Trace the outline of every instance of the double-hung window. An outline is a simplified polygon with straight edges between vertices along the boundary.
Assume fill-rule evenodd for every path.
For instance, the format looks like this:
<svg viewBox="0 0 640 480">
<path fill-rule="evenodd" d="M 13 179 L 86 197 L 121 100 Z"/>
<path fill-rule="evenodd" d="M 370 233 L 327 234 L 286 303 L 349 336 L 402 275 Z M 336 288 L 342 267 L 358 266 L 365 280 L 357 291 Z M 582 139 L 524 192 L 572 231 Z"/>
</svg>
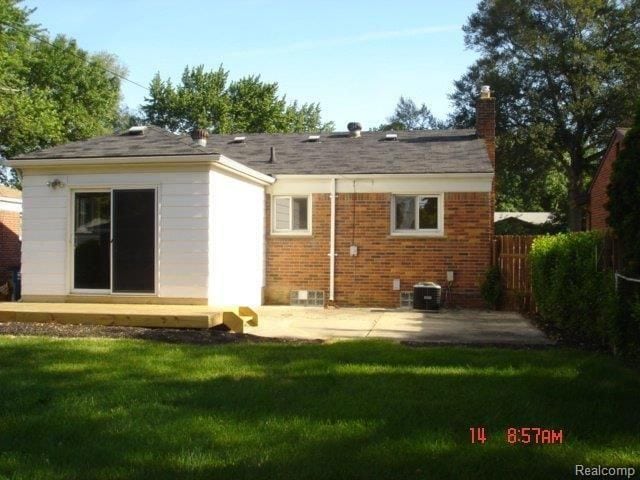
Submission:
<svg viewBox="0 0 640 480">
<path fill-rule="evenodd" d="M 394 195 L 392 198 L 392 217 L 391 221 L 392 233 L 398 235 L 443 235 L 443 202 L 442 195 L 434 194 L 424 195 Z"/>
<path fill-rule="evenodd" d="M 311 234 L 311 204 L 309 196 L 274 196 L 272 208 L 272 233 L 297 234 Z"/>
</svg>

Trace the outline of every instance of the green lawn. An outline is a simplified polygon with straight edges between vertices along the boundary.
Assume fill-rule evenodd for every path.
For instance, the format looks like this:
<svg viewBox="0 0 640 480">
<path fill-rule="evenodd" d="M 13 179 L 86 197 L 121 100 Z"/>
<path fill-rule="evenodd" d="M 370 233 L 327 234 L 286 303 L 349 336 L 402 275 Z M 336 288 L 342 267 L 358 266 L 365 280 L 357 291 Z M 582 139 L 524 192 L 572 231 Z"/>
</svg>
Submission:
<svg viewBox="0 0 640 480">
<path fill-rule="evenodd" d="M 570 350 L 522 350 L 463 348 L 412 348 L 385 342 L 344 342 L 327 345 L 246 344 L 201 347 L 128 340 L 79 340 L 26 337 L 0 337 L 0 479 L 175 479 L 352 478 L 372 479 L 455 478 L 572 478 L 574 464 L 633 466 L 640 472 L 640 376 L 609 357 Z M 510 445 L 504 439 L 507 426 L 537 426 L 563 430 L 563 445 Z M 489 440 L 483 445 L 471 445 L 469 427 L 485 426 Z"/>
</svg>

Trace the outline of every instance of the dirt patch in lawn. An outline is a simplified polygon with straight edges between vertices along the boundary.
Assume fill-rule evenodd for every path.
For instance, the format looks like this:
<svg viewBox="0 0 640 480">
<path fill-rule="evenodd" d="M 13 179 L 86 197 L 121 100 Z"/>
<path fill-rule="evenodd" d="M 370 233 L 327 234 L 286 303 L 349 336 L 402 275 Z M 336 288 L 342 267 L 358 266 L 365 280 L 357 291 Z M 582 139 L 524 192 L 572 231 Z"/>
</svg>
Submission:
<svg viewBox="0 0 640 480">
<path fill-rule="evenodd" d="M 284 343 L 288 344 L 305 343 L 322 343 L 322 340 L 305 340 L 261 337 L 256 335 L 240 334 L 228 331 L 224 327 L 208 329 L 181 329 L 86 325 L 77 325 L 50 323 L 40 323 L 0 322 L 0 335 L 27 336 L 42 336 L 76 338 L 121 338 L 149 340 L 170 343 L 178 343 L 207 345 L 237 343 Z"/>
</svg>

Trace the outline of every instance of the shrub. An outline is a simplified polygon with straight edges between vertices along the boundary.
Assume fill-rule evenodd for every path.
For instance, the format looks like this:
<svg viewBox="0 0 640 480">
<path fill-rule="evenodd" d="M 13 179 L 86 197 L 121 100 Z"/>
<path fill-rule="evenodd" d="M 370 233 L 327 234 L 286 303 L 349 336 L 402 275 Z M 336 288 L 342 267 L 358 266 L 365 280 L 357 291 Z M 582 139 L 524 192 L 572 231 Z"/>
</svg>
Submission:
<svg viewBox="0 0 640 480">
<path fill-rule="evenodd" d="M 533 295 L 543 320 L 560 331 L 565 338 L 573 341 L 609 347 L 614 347 L 617 338 L 616 311 L 616 298 L 613 277 L 611 273 L 598 270 L 598 255 L 602 242 L 602 234 L 598 232 L 577 232 L 535 238 L 530 255 Z"/>
<path fill-rule="evenodd" d="M 617 332 L 616 345 L 620 353 L 640 361 L 640 285 L 636 283 L 625 281 L 621 279 L 618 283 L 618 299 L 619 297 L 617 316 Z"/>
<path fill-rule="evenodd" d="M 486 303 L 489 308 L 496 309 L 499 307 L 502 297 L 502 291 L 501 276 L 499 267 L 493 266 L 486 272 L 484 280 L 481 286 L 481 294 Z"/>
</svg>

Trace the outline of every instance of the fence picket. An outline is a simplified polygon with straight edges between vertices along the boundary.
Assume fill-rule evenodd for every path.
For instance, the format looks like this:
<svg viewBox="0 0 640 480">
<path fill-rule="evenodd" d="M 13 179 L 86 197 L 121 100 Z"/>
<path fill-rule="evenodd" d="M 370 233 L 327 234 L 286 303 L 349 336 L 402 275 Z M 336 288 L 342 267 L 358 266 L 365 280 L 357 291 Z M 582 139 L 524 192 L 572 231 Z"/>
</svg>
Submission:
<svg viewBox="0 0 640 480">
<path fill-rule="evenodd" d="M 532 296 L 530 269 L 528 259 L 528 254 L 535 236 L 529 235 L 498 235 L 494 237 L 493 262 L 500 268 L 504 292 L 504 308 L 509 309 L 528 312 L 535 311 L 535 306 Z"/>
</svg>

